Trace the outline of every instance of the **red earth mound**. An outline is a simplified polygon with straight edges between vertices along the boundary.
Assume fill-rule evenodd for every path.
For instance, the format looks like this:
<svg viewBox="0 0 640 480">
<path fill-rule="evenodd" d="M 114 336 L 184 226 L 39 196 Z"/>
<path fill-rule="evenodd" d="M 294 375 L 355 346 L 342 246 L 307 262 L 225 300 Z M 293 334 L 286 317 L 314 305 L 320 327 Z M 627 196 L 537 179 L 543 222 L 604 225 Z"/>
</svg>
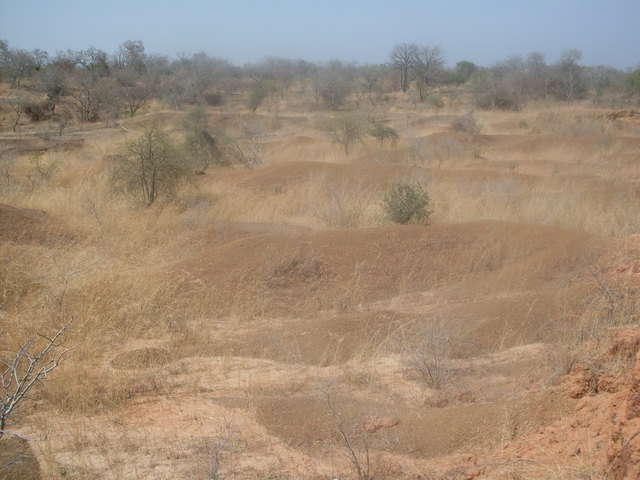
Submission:
<svg viewBox="0 0 640 480">
<path fill-rule="evenodd" d="M 473 316 L 477 320 L 486 319 L 486 325 L 480 321 L 474 323 L 475 329 L 492 330 L 508 321 L 531 321 L 531 332 L 539 331 L 548 319 L 570 304 L 565 298 L 568 291 L 580 294 L 583 282 L 594 284 L 589 270 L 596 262 L 605 241 L 601 238 L 552 228 L 491 221 L 464 224 L 420 226 L 385 226 L 360 230 L 339 230 L 302 233 L 266 233 L 242 238 L 218 245 L 202 237 L 200 247 L 194 246 L 193 255 L 178 266 L 181 277 L 202 285 L 208 301 L 227 311 L 234 305 L 252 305 L 259 313 L 310 315 L 313 311 L 331 309 L 346 311 L 353 308 L 362 309 L 375 302 L 391 302 L 394 297 L 438 291 L 439 309 L 455 313 L 461 319 L 481 304 L 484 314 Z M 415 313 L 404 305 L 402 312 Z"/>
<path fill-rule="evenodd" d="M 588 365 L 576 365 L 570 374 L 563 378 L 562 383 L 566 396 L 581 398 L 570 417 L 560 420 L 540 429 L 535 433 L 516 440 L 501 451 L 499 466 L 496 459 L 485 459 L 484 465 L 473 469 L 476 478 L 495 478 L 497 471 L 504 470 L 506 465 L 520 465 L 520 475 L 527 471 L 527 465 L 549 466 L 547 472 L 559 465 L 565 465 L 564 472 L 583 473 L 583 477 L 576 476 L 571 478 L 603 478 L 619 480 L 634 480 L 640 478 L 640 350 L 640 327 L 635 326 L 613 331 L 609 353 L 611 361 L 621 361 L 616 356 L 635 358 L 628 368 L 619 373 L 608 374 Z M 513 478 L 543 478 L 529 470 L 528 475 Z M 626 345 L 622 351 L 615 346 Z"/>
</svg>

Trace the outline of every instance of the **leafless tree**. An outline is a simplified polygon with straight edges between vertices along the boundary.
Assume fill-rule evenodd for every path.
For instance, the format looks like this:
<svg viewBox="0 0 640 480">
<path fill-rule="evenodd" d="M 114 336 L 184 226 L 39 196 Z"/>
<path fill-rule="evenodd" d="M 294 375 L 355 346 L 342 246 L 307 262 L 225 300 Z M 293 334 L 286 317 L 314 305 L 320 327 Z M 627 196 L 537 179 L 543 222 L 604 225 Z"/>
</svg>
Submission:
<svg viewBox="0 0 640 480">
<path fill-rule="evenodd" d="M 415 67 L 419 77 L 422 88 L 419 89 L 421 101 L 424 101 L 425 97 L 424 93 L 430 88 L 437 84 L 443 72 L 444 66 L 444 55 L 440 46 L 418 46 L 415 55 Z"/>
<path fill-rule="evenodd" d="M 582 57 L 582 53 L 576 49 L 569 49 L 562 52 L 560 61 L 558 65 L 559 76 L 559 93 L 568 103 L 572 103 L 582 92 L 584 89 L 581 67 L 577 63 Z"/>
<path fill-rule="evenodd" d="M 83 121 L 94 122 L 100 119 L 106 105 L 113 104 L 113 86 L 109 79 L 97 77 L 90 72 L 84 71 L 79 71 L 74 75 L 70 89 L 70 95 L 72 99 L 72 104 L 79 117 Z"/>
<path fill-rule="evenodd" d="M 90 47 L 90 48 L 73 53 L 74 52 L 69 52 L 71 57 L 74 59 L 75 63 L 79 65 L 88 72 L 95 78 L 107 76 L 110 72 L 107 53 L 94 47 Z"/>
<path fill-rule="evenodd" d="M 12 129 L 14 133 L 17 131 L 17 128 L 22 117 L 26 103 L 26 98 L 20 95 L 10 99 L 8 102 L 10 106 L 13 116 L 13 120 Z"/>
<path fill-rule="evenodd" d="M 55 106 L 67 92 L 67 77 L 68 75 L 60 65 L 56 64 L 51 64 L 39 70 L 37 77 L 37 82 L 38 90 L 46 94 L 48 103 L 52 105 L 52 111 L 55 111 Z"/>
<path fill-rule="evenodd" d="M 385 89 L 384 83 L 384 79 L 387 73 L 387 70 L 385 66 L 375 65 L 366 65 L 357 69 L 355 81 L 355 92 L 358 97 L 359 101 L 361 101 L 366 98 L 371 105 L 375 106 Z"/>
<path fill-rule="evenodd" d="M 32 55 L 25 50 L 10 48 L 6 41 L 0 41 L 0 68 L 3 74 L 10 79 L 12 87 L 19 87 L 21 80 L 30 74 L 36 68 L 36 63 Z"/>
<path fill-rule="evenodd" d="M 151 98 L 152 94 L 152 89 L 150 83 L 150 79 L 145 76 L 139 76 L 129 68 L 125 68 L 115 75 L 117 80 L 116 93 L 120 101 L 121 105 L 129 116 L 133 117 L 139 109 L 146 105 Z"/>
<path fill-rule="evenodd" d="M 36 70 L 40 70 L 42 68 L 48 63 L 49 55 L 47 51 L 36 48 L 30 52 L 34 62 L 34 66 Z"/>
<path fill-rule="evenodd" d="M 65 339 L 75 318 L 73 317 L 66 322 L 50 337 L 40 334 L 32 336 L 25 341 L 14 355 L 3 361 L 3 369 L 0 379 L 2 388 L 0 400 L 0 439 L 4 434 L 9 433 L 6 429 L 10 424 L 10 419 L 15 417 L 16 413 L 24 403 L 35 386 L 49 379 L 51 372 L 59 366 L 79 344 L 65 346 Z"/>
<path fill-rule="evenodd" d="M 546 63 L 544 54 L 537 52 L 532 52 L 527 57 L 525 64 L 525 69 L 527 76 L 527 91 L 530 97 L 535 98 L 542 98 L 546 99 L 549 93 L 549 89 L 551 80 L 549 68 Z"/>
<path fill-rule="evenodd" d="M 245 124 L 243 130 L 243 135 L 238 137 L 229 135 L 220 135 L 223 148 L 223 157 L 232 158 L 246 168 L 250 170 L 254 169 L 262 164 L 264 160 L 264 146 L 267 139 L 266 129 L 261 123 Z"/>
<path fill-rule="evenodd" d="M 336 60 L 334 60 L 318 72 L 316 76 L 314 86 L 319 96 L 330 110 L 336 110 L 341 107 L 352 90 L 352 86 L 353 70 L 352 66 Z"/>
<path fill-rule="evenodd" d="M 392 69 L 397 70 L 400 74 L 400 85 L 403 92 L 407 91 L 409 84 L 411 75 L 416 65 L 416 59 L 418 48 L 416 44 L 410 44 L 404 43 L 395 46 L 392 50 L 389 57 L 390 61 L 390 65 Z"/>
<path fill-rule="evenodd" d="M 120 45 L 118 51 L 114 57 L 114 63 L 121 68 L 128 68 L 134 71 L 138 75 L 142 75 L 146 70 L 146 59 L 145 48 L 143 42 L 139 40 L 136 41 L 128 40 Z"/>
</svg>

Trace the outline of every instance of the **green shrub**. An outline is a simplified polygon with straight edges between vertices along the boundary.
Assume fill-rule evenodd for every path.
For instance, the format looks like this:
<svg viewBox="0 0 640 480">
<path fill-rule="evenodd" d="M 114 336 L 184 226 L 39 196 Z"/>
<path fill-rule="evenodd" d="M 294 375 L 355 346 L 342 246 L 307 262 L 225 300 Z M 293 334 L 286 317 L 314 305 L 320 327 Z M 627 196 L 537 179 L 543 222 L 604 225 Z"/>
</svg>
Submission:
<svg viewBox="0 0 640 480">
<path fill-rule="evenodd" d="M 141 135 L 135 140 L 129 142 L 124 145 L 120 154 L 113 157 L 109 165 L 111 180 L 116 188 L 133 194 L 139 198 L 147 207 L 152 205 L 159 197 L 170 197 L 175 191 L 178 185 L 192 174 L 192 163 L 174 144 L 168 136 L 156 127 L 146 127 Z"/>
<path fill-rule="evenodd" d="M 409 223 L 413 219 L 420 220 L 427 219 L 431 213 L 431 201 L 427 193 L 419 183 L 400 182 L 392 184 L 384 195 L 383 200 L 383 208 L 389 219 L 396 223 L 405 224 Z"/>
<path fill-rule="evenodd" d="M 443 98 L 437 95 L 429 95 L 426 99 L 427 104 L 434 108 L 435 112 L 437 113 L 440 109 L 444 107 L 444 103 Z"/>
<path fill-rule="evenodd" d="M 370 129 L 369 130 L 369 134 L 376 139 L 379 143 L 382 148 L 386 140 L 390 140 L 393 146 L 398 142 L 399 136 L 396 130 L 378 121 L 374 121 Z"/>
<path fill-rule="evenodd" d="M 219 106 L 223 104 L 223 98 L 221 94 L 216 92 L 217 93 L 208 93 L 204 95 L 204 99 L 206 103 L 210 106 Z"/>
</svg>

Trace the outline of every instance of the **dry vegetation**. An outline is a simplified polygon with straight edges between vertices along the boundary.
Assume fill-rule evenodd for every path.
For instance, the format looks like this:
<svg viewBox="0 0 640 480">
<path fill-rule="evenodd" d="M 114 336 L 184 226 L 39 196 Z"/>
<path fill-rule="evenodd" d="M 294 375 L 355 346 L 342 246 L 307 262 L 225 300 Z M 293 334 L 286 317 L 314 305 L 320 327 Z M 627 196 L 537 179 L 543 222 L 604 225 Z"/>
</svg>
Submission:
<svg viewBox="0 0 640 480">
<path fill-rule="evenodd" d="M 0 174 L 0 354 L 5 362 L 34 334 L 48 335 L 73 317 L 72 354 L 36 387 L 0 443 L 0 478 L 140 479 L 144 478 L 271 479 L 538 479 L 635 478 L 640 447 L 639 364 L 632 368 L 640 340 L 637 311 L 640 264 L 640 115 L 619 115 L 589 103 L 533 102 L 516 112 L 472 110 L 471 100 L 442 89 L 443 106 L 417 103 L 410 92 L 386 92 L 384 101 L 364 107 L 353 94 L 345 103 L 360 126 L 376 118 L 394 132 L 386 142 L 360 132 L 347 148 L 319 127 L 331 114 L 313 110 L 313 85 L 299 81 L 257 103 L 260 92 L 241 85 L 222 104 L 173 110 L 154 98 L 135 111 L 135 117 L 69 124 L 56 135 L 57 123 L 15 120 L 9 107 L 2 110 Z M 214 134 L 221 152 L 207 150 L 207 139 L 188 154 L 212 160 L 147 207 L 112 185 L 110 165 L 152 125 L 180 143 L 196 125 Z M 415 181 L 427 191 L 434 211 L 429 218 L 398 226 L 385 218 L 383 199 L 389 185 Z M 4 99 L 25 91 L 2 84 Z"/>
</svg>

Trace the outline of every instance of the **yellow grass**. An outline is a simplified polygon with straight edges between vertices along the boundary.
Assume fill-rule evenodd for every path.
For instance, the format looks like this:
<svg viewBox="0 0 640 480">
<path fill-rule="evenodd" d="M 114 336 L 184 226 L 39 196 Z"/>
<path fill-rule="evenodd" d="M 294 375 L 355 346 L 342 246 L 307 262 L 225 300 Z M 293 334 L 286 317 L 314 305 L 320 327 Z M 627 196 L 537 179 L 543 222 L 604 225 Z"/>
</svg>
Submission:
<svg viewBox="0 0 640 480">
<path fill-rule="evenodd" d="M 1 184 L 0 203 L 46 211 L 73 235 L 73 239 L 58 244 L 0 242 L 0 326 L 3 332 L 0 353 L 13 352 L 28 335 L 50 331 L 73 314 L 82 344 L 33 398 L 39 402 L 37 413 L 25 415 L 23 434 L 50 434 L 36 449 L 47 478 L 56 478 L 66 468 L 74 478 L 147 478 L 154 471 L 202 472 L 208 454 L 195 458 L 183 433 L 167 434 L 169 428 L 187 431 L 200 421 L 209 426 L 193 433 L 203 443 L 216 436 L 204 413 L 206 403 L 222 415 L 238 414 L 237 409 L 220 406 L 238 399 L 216 394 L 217 404 L 206 395 L 217 387 L 205 377 L 219 375 L 240 392 L 311 392 L 320 377 L 337 379 L 347 393 L 392 405 L 389 398 L 421 398 L 425 390 L 408 377 L 391 345 L 392 333 L 382 326 L 361 329 L 366 338 L 344 365 L 336 352 L 352 333 L 338 333 L 326 349 L 320 367 L 303 366 L 305 354 L 288 344 L 281 357 L 288 361 L 265 360 L 248 366 L 220 346 L 233 350 L 243 334 L 258 329 L 267 339 L 271 329 L 292 319 L 273 316 L 274 308 L 248 278 L 229 296 L 176 267 L 192 255 L 191 248 L 206 246 L 206 234 L 222 221 L 300 226 L 315 231 L 368 228 L 386 224 L 380 200 L 386 184 L 398 179 L 417 179 L 425 185 L 434 203 L 433 223 L 464 223 L 479 220 L 496 220 L 558 227 L 590 235 L 621 237 L 639 232 L 638 166 L 629 160 L 640 144 L 639 130 L 602 119 L 602 112 L 553 106 L 548 110 L 536 108 L 515 113 L 475 112 L 482 133 L 469 138 L 438 167 L 436 161 L 416 166 L 409 152 L 410 137 L 427 138 L 433 134 L 448 134 L 451 119 L 466 112 L 446 110 L 435 117 L 432 112 L 382 107 L 403 140 L 383 154 L 375 143 L 366 139 L 348 159 L 313 127 L 316 115 L 287 111 L 284 103 L 278 119 L 265 112 L 260 120 L 270 126 L 263 169 L 276 164 L 319 162 L 348 166 L 357 175 L 315 173 L 263 187 L 246 181 L 252 174 L 229 170 L 209 170 L 204 177 L 182 187 L 175 198 L 146 209 L 110 189 L 103 157 L 116 151 L 120 143 L 135 136 L 135 124 L 126 122 L 129 133 L 111 127 L 73 135 L 86 138 L 83 145 L 68 151 L 46 151 L 39 161 L 57 168 L 49 179 L 34 170 L 32 152 L 17 156 L 11 184 Z M 314 454 L 279 441 L 256 421 L 248 406 L 243 426 L 252 463 L 278 473 L 287 471 L 289 460 L 296 473 L 312 476 L 330 464 L 320 447 Z M 329 299 L 311 290 L 303 300 L 306 312 L 321 315 L 365 312 L 380 306 L 362 304 L 357 267 L 341 294 Z M 160 401 L 178 409 L 182 396 L 192 396 L 194 411 L 175 413 L 182 423 L 173 428 L 156 419 L 147 434 L 157 443 L 148 447 L 146 439 L 135 434 L 134 410 L 144 401 Z M 478 274 L 502 268 L 515 256 L 488 241 L 482 253 L 468 266 L 468 275 L 442 297 L 442 305 L 473 289 Z M 390 291 L 387 306 L 403 313 L 431 315 L 441 304 L 421 305 L 407 285 L 424 271 L 407 271 L 402 282 Z M 148 348 L 167 350 L 167 365 L 148 366 L 143 362 L 126 369 L 113 368 L 116 356 Z M 506 318 L 507 332 L 495 332 L 494 349 L 499 352 L 525 340 L 518 321 Z M 143 119 L 161 122 L 178 136 L 185 114 L 152 109 Z M 237 128 L 250 116 L 240 104 L 225 107 L 230 129 Z M 213 358 L 220 372 L 204 370 L 200 377 L 189 377 L 193 363 Z M 515 136 L 540 142 L 535 153 L 507 143 Z M 398 166 L 398 174 L 373 174 L 375 164 Z M 467 297 L 492 295 L 503 287 L 481 286 Z M 241 462 L 228 467 L 239 479 L 251 468 Z M 405 457 L 392 459 L 406 466 L 410 454 L 399 449 Z M 160 445 L 158 438 L 176 442 L 172 448 Z M 311 322 L 308 332 L 295 333 L 301 337 L 315 334 Z M 208 112 L 209 122 L 214 123 L 219 113 Z M 349 469 L 347 462 L 338 461 L 339 469 Z M 289 375 L 301 376 L 294 386 Z M 576 138 L 596 147 L 582 147 Z M 383 441 L 374 448 L 386 451 Z M 268 378 L 267 388 L 257 378 Z M 556 142 L 570 137 L 571 143 Z"/>
</svg>

